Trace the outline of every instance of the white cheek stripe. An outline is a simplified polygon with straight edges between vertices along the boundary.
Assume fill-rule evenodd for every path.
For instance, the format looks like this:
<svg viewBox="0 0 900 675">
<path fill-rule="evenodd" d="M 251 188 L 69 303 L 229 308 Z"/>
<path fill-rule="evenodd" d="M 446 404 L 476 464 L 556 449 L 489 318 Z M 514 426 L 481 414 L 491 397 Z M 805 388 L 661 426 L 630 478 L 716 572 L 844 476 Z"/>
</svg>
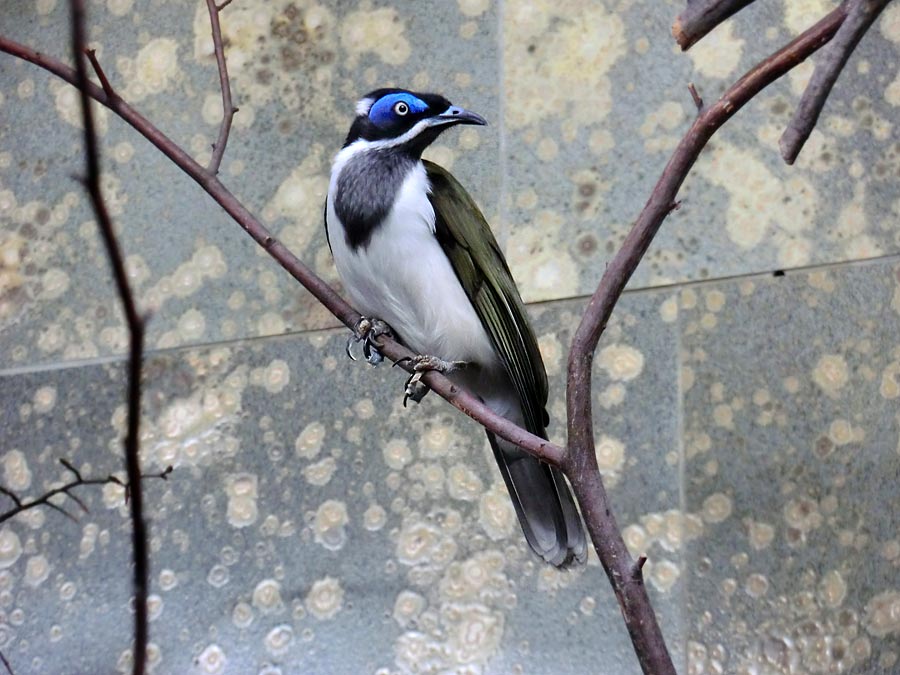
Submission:
<svg viewBox="0 0 900 675">
<path fill-rule="evenodd" d="M 402 135 L 396 138 L 371 141 L 362 139 L 355 140 L 350 146 L 343 149 L 339 154 L 350 151 L 348 154 L 355 154 L 355 152 L 365 149 L 375 149 L 388 148 L 402 145 L 410 141 L 428 128 L 436 125 L 434 118 L 426 118 L 417 123 Z"/>
</svg>

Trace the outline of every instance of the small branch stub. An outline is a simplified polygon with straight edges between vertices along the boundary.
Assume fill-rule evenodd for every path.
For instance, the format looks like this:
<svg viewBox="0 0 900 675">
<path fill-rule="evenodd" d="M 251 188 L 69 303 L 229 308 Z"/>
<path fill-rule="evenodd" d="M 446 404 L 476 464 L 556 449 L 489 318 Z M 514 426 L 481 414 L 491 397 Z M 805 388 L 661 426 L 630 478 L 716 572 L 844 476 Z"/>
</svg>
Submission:
<svg viewBox="0 0 900 675">
<path fill-rule="evenodd" d="M 85 49 L 84 52 L 88 59 L 99 80 L 104 91 L 108 97 L 113 98 L 117 96 L 113 88 L 99 62 L 96 56 L 96 50 L 92 49 Z"/>
<path fill-rule="evenodd" d="M 647 556 L 642 554 L 636 560 L 632 569 L 632 578 L 635 580 L 642 580 L 642 571 L 645 564 L 647 560 Z"/>
<path fill-rule="evenodd" d="M 690 82 L 688 86 L 689 91 L 691 95 L 697 110 L 698 114 L 702 113 L 703 109 L 703 101 L 698 92 L 693 82 Z"/>
</svg>

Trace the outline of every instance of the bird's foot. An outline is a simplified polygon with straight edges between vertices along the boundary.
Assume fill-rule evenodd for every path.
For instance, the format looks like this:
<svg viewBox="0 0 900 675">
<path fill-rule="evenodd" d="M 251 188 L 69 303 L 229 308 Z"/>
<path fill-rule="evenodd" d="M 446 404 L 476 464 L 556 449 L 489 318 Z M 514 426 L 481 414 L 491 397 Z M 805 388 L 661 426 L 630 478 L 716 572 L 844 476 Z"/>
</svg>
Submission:
<svg viewBox="0 0 900 675">
<path fill-rule="evenodd" d="M 407 401 L 412 400 L 419 404 L 430 389 L 421 379 L 426 372 L 435 371 L 447 374 L 465 368 L 468 364 L 464 361 L 448 361 L 435 356 L 427 355 L 419 355 L 413 358 L 408 357 L 397 361 L 394 365 L 412 361 L 414 371 L 405 384 L 405 390 L 403 402 L 403 406 L 406 407 Z"/>
<path fill-rule="evenodd" d="M 390 325 L 379 319 L 370 317 L 362 317 L 357 323 L 347 343 L 346 352 L 350 359 L 356 361 L 357 359 L 352 350 L 353 342 L 363 342 L 362 351 L 366 361 L 373 366 L 377 365 L 383 361 L 383 356 L 378 349 L 377 339 L 384 335 L 391 335 Z"/>
</svg>

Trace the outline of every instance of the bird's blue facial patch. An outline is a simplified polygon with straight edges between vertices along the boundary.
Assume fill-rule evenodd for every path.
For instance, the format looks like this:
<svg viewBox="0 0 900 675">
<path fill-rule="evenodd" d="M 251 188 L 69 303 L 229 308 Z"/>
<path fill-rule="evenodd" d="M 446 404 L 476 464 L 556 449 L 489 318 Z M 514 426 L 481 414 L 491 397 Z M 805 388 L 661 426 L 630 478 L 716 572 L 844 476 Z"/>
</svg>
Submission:
<svg viewBox="0 0 900 675">
<path fill-rule="evenodd" d="M 409 117 L 426 111 L 429 105 L 409 92 L 390 93 L 382 97 L 371 106 L 368 116 L 372 123 L 380 127 L 389 127 Z"/>
</svg>

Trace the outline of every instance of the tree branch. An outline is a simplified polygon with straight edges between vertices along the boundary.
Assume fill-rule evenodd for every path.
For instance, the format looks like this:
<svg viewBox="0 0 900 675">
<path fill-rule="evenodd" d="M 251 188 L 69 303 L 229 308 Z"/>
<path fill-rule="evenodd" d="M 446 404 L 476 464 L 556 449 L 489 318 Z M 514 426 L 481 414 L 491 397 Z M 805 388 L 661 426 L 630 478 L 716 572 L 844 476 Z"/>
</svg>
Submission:
<svg viewBox="0 0 900 675">
<path fill-rule="evenodd" d="M 127 427 L 125 442 L 126 471 L 130 488 L 130 510 L 134 564 L 133 581 L 135 596 L 135 621 L 133 674 L 138 675 L 145 673 L 148 636 L 147 600 L 149 581 L 149 567 L 146 525 L 143 514 L 143 499 L 139 451 L 139 434 L 141 387 L 141 368 L 143 355 L 144 319 L 138 313 L 125 268 L 124 259 L 115 236 L 114 228 L 103 198 L 100 185 L 101 169 L 99 152 L 90 99 L 87 90 L 89 82 L 84 58 L 87 41 L 85 23 L 84 0 L 71 0 L 72 55 L 75 66 L 75 82 L 80 92 L 87 173 L 85 181 L 110 263 L 130 334 L 130 344 L 128 368 Z M 105 96 L 111 100 L 118 100 L 105 77 L 101 77 Z M 97 72 L 102 73 L 94 55 L 88 54 Z"/>
<path fill-rule="evenodd" d="M 39 497 L 28 501 L 24 501 L 12 491 L 0 485 L 0 493 L 12 500 L 17 506 L 0 514 L 0 524 L 26 511 L 42 506 L 46 506 L 59 512 L 71 519 L 77 521 L 72 515 L 51 501 L 56 496 L 63 495 L 73 500 L 85 513 L 89 512 L 85 503 L 73 491 L 74 487 L 115 484 L 126 489 L 126 495 L 130 492 L 128 485 L 112 474 L 103 478 L 84 478 L 71 463 L 60 457 L 60 463 L 75 476 L 74 480 L 47 491 Z M 173 466 L 169 466 L 161 472 L 141 475 L 141 479 L 156 478 L 166 480 L 173 470 Z"/>
<path fill-rule="evenodd" d="M 755 0 L 688 0 L 687 6 L 676 19 L 672 27 L 672 33 L 683 51 L 688 49 L 717 26 L 734 14 L 753 2 Z"/>
<path fill-rule="evenodd" d="M 219 12 L 232 1 L 228 0 L 217 6 L 214 0 L 206 0 L 209 12 L 214 50 L 218 68 L 223 107 L 223 117 L 217 139 L 213 146 L 213 153 L 207 171 L 213 175 L 218 173 L 231 129 L 233 118 L 238 109 L 233 105 L 229 80 L 219 19 Z"/>
<path fill-rule="evenodd" d="M 618 252 L 607 267 L 575 334 L 569 356 L 567 390 L 568 450 L 564 470 L 572 485 L 599 557 L 618 597 L 625 621 L 645 673 L 675 673 L 674 668 L 644 586 L 640 567 L 636 567 L 617 526 L 596 462 L 591 398 L 593 354 L 618 299 L 665 218 L 675 206 L 677 192 L 703 148 L 715 132 L 761 90 L 807 58 L 834 36 L 845 17 L 844 9 L 838 8 L 800 36 L 753 68 L 739 80 L 714 104 L 702 110 L 674 152 L 648 201 Z"/>
<path fill-rule="evenodd" d="M 779 144 L 782 156 L 786 163 L 793 164 L 816 124 L 827 99 L 843 68 L 860 40 L 890 0 L 850 0 L 845 3 L 847 13 L 846 18 L 830 44 L 823 50 L 800 102 L 792 118 L 780 139 Z"/>
<path fill-rule="evenodd" d="M 699 94 L 693 82 L 688 84 L 688 89 L 696 108 L 698 114 L 702 113 L 704 105 L 702 97 Z"/>
<path fill-rule="evenodd" d="M 108 96 L 103 89 L 88 81 L 83 88 L 87 95 L 108 108 L 124 120 L 149 141 L 196 182 L 274 259 L 347 327 L 352 329 L 361 317 L 337 292 L 287 249 L 221 182 L 216 176 L 212 175 L 181 148 L 121 98 Z M 564 451 L 560 447 L 522 429 L 492 411 L 474 396 L 455 385 L 443 375 L 434 371 L 426 374 L 422 379 L 434 392 L 499 436 L 518 445 L 551 465 L 561 466 Z M 78 87 L 78 80 L 75 71 L 59 61 L 0 35 L 0 50 L 32 63 Z M 380 339 L 380 351 L 387 357 L 395 361 L 416 355 L 391 338 L 385 336 Z M 412 373 L 412 366 L 404 362 L 400 367 Z"/>
<path fill-rule="evenodd" d="M 96 50 L 92 49 L 85 49 L 84 52 L 88 58 L 98 78 L 105 93 L 110 97 L 116 96 L 114 90 L 100 64 L 96 56 Z"/>
<path fill-rule="evenodd" d="M 9 675 L 15 675 L 11 665 L 5 655 L 0 650 L 0 660 L 3 664 L 8 674 Z"/>
</svg>

